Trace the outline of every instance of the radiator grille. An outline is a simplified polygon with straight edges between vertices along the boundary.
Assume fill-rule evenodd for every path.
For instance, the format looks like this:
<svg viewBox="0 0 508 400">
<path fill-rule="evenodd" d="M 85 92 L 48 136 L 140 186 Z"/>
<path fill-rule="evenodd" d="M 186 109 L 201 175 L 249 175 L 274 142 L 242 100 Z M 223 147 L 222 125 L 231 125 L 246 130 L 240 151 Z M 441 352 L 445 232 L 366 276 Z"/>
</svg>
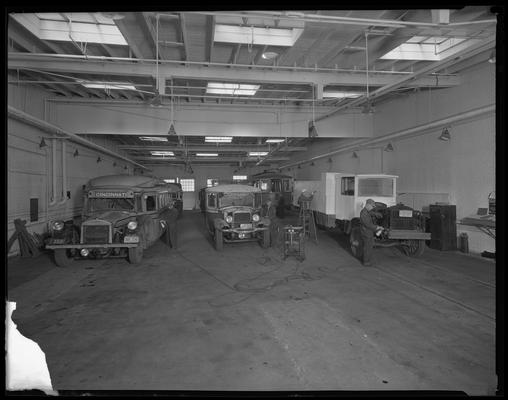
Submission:
<svg viewBox="0 0 508 400">
<path fill-rule="evenodd" d="M 251 221 L 251 214 L 248 212 L 236 212 L 238 213 L 234 213 L 234 223 L 250 223 Z"/>
<path fill-rule="evenodd" d="M 92 244 L 109 243 L 109 225 L 84 225 L 83 228 L 83 243 L 88 244 Z"/>
<path fill-rule="evenodd" d="M 416 222 L 415 218 L 394 216 L 392 214 L 392 217 L 390 221 L 390 229 L 411 230 L 415 230 L 416 228 Z"/>
</svg>

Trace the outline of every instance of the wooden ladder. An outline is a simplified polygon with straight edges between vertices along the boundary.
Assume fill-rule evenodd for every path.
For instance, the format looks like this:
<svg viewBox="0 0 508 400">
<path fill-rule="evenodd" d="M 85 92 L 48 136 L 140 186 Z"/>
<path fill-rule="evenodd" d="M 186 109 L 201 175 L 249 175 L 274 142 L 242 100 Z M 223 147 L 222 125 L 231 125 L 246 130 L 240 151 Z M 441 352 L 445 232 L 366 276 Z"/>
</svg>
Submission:
<svg viewBox="0 0 508 400">
<path fill-rule="evenodd" d="M 303 227 L 303 235 L 314 239 L 317 244 L 317 236 L 316 225 L 313 212 L 310 207 L 311 200 L 308 201 L 305 200 L 301 201 L 299 218 L 301 226 Z"/>
</svg>

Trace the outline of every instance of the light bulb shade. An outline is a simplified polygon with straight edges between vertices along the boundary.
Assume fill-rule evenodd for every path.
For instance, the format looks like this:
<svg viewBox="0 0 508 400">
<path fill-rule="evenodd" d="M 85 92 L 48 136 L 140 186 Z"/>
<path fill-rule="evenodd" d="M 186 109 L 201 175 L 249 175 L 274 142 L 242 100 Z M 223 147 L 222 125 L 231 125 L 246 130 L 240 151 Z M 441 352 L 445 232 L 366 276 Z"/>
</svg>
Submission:
<svg viewBox="0 0 508 400">
<path fill-rule="evenodd" d="M 356 151 L 354 151 L 352 155 L 353 158 L 359 158 L 359 157 Z"/>
<path fill-rule="evenodd" d="M 489 63 L 496 63 L 496 52 L 494 49 L 490 55 L 489 59 L 488 60 Z"/>
<path fill-rule="evenodd" d="M 42 148 L 47 147 L 47 145 L 44 139 L 45 138 L 41 138 L 41 143 L 40 141 L 39 147 Z"/>
<path fill-rule="evenodd" d="M 309 138 L 313 138 L 318 136 L 317 130 L 315 126 L 313 121 L 309 122 L 308 132 L 308 136 Z"/>
<path fill-rule="evenodd" d="M 445 141 L 449 141 L 451 138 L 451 136 L 447 128 L 444 128 L 439 138 L 441 140 Z"/>
<path fill-rule="evenodd" d="M 176 135 L 176 131 L 175 130 L 174 125 L 175 124 L 171 123 L 168 133 L 168 135 Z"/>
<path fill-rule="evenodd" d="M 102 161 L 100 157 L 97 158 L 97 163 L 101 162 Z"/>
<path fill-rule="evenodd" d="M 76 149 L 73 155 L 75 157 L 79 156 L 79 152 L 78 149 Z"/>
<path fill-rule="evenodd" d="M 388 143 L 384 150 L 384 151 L 388 152 L 392 152 L 394 149 L 391 143 Z"/>
</svg>

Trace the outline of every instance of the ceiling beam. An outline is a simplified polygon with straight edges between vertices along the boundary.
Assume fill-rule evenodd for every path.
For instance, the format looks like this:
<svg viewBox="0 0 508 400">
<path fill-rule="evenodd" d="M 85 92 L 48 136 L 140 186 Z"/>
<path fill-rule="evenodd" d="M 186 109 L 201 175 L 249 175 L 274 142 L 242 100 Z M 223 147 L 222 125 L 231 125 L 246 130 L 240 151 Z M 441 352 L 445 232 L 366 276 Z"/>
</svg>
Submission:
<svg viewBox="0 0 508 400">
<path fill-rule="evenodd" d="M 189 47 L 188 38 L 187 34 L 186 27 L 185 13 L 181 13 L 179 14 L 179 18 L 181 33 L 181 42 L 182 40 L 184 46 L 183 48 L 185 53 L 183 59 L 188 61 L 189 57 Z"/>
<path fill-rule="evenodd" d="M 272 70 L 230 69 L 218 67 L 197 67 L 164 64 L 159 67 L 159 76 L 169 78 L 186 78 L 206 80 L 260 82 L 269 82 L 281 84 L 320 84 L 324 86 L 331 85 L 357 85 L 361 86 L 367 83 L 366 74 L 362 72 L 321 72 L 285 70 Z M 156 72 L 155 66 L 144 63 L 135 63 L 122 61 L 108 62 L 93 59 L 61 58 L 51 60 L 44 56 L 21 53 L 10 53 L 8 57 L 8 69 L 21 69 L 26 68 L 47 70 L 57 72 L 98 74 L 132 76 L 155 76 Z M 459 76 L 449 75 L 439 76 L 439 82 L 432 76 L 423 76 L 408 83 L 411 86 L 435 86 L 446 87 L 458 85 L 460 81 Z M 397 82 L 402 78 L 409 77 L 409 74 L 393 73 L 384 73 L 372 71 L 369 75 L 369 85 L 374 86 L 384 86 Z"/>
<path fill-rule="evenodd" d="M 207 16 L 207 37 L 206 42 L 207 40 L 206 53 L 206 58 L 208 62 L 212 62 L 213 56 L 214 43 L 215 21 L 215 17 L 213 16 Z"/>
<path fill-rule="evenodd" d="M 242 163 L 251 162 L 255 163 L 260 160 L 256 157 L 192 157 L 186 158 L 172 157 L 174 158 L 167 157 L 167 158 L 151 156 L 132 156 L 131 154 L 130 158 L 134 160 L 141 161 L 179 161 L 202 162 L 210 163 L 221 162 L 219 163 L 228 162 L 244 162 Z M 290 157 L 272 157 L 268 160 L 271 162 L 276 161 L 286 161 L 290 160 Z"/>
<path fill-rule="evenodd" d="M 72 97 L 73 95 L 71 92 L 60 86 L 62 86 L 63 85 L 45 83 L 44 85 L 45 85 L 53 90 L 61 93 L 68 97 Z M 24 71 L 24 74 L 36 80 L 40 80 L 40 78 L 37 74 L 32 72 Z M 41 85 L 43 84 L 38 84 Z"/>
<path fill-rule="evenodd" d="M 128 20 L 124 19 L 114 20 L 117 27 L 127 42 L 130 49 L 136 58 L 143 59 L 144 55 L 138 43 L 132 36 L 132 32 L 128 24 Z"/>
<path fill-rule="evenodd" d="M 229 64 L 236 64 L 239 52 L 240 52 L 241 47 L 241 43 L 238 43 L 232 50 L 231 56 L 229 62 Z"/>
<path fill-rule="evenodd" d="M 220 144 L 217 146 L 211 143 L 208 145 L 199 145 L 195 146 L 189 145 L 185 148 L 189 151 L 211 151 L 213 150 L 221 152 L 234 152 L 269 151 L 269 147 L 266 145 L 257 146 L 247 145 L 243 146 L 239 145 L 231 146 Z M 118 149 L 137 151 L 183 151 L 186 149 L 178 146 L 156 145 L 118 145 Z M 293 147 L 283 147 L 278 150 L 283 152 L 306 151 L 308 147 L 298 146 Z"/>
</svg>

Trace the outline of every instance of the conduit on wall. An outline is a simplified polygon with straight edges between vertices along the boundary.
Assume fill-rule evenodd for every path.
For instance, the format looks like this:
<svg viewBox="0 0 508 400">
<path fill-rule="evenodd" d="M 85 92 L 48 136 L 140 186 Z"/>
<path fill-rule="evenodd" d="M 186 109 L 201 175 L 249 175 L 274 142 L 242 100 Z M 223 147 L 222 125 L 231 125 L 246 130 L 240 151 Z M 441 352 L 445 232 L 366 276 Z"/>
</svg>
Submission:
<svg viewBox="0 0 508 400">
<path fill-rule="evenodd" d="M 125 161 L 135 166 L 145 170 L 149 170 L 149 168 L 113 151 L 89 141 L 75 134 L 66 131 L 54 125 L 49 123 L 8 105 L 8 116 L 29 124 L 52 134 L 56 134 L 63 135 L 75 142 L 92 149 L 99 151 L 103 153 Z"/>
<path fill-rule="evenodd" d="M 306 163 L 337 154 L 357 149 L 369 145 L 376 144 L 402 137 L 411 137 L 430 132 L 430 131 L 441 128 L 450 124 L 471 119 L 488 113 L 495 112 L 497 106 L 493 105 L 489 105 L 445 118 L 429 123 L 400 131 L 395 132 L 372 139 L 359 140 L 344 146 L 342 146 L 332 151 L 325 153 L 306 159 L 287 164 L 279 167 L 280 170 L 290 167 Z"/>
</svg>

